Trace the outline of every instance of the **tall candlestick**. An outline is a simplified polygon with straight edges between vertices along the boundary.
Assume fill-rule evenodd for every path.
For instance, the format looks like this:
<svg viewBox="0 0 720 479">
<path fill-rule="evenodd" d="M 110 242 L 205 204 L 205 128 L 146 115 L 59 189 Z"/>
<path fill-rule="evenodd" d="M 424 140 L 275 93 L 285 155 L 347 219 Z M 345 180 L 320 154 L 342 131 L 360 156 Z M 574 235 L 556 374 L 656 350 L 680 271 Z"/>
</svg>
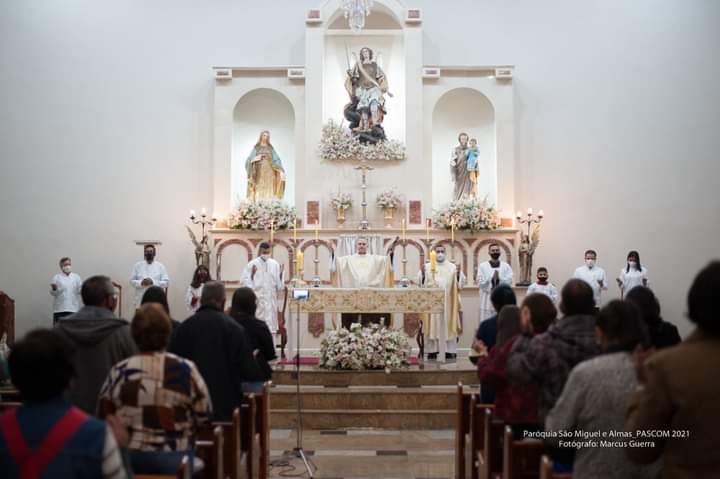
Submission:
<svg viewBox="0 0 720 479">
<path fill-rule="evenodd" d="M 302 272 L 304 269 L 304 254 L 302 251 L 298 250 L 296 254 L 296 267 L 298 272 Z"/>
<path fill-rule="evenodd" d="M 431 250 L 430 255 L 431 272 L 435 273 L 436 272 L 437 258 L 437 254 L 435 250 Z"/>
<path fill-rule="evenodd" d="M 425 224 L 426 222 L 426 237 L 425 239 L 427 244 L 429 245 L 429 233 L 430 225 L 431 221 L 430 218 L 427 218 Z"/>
<path fill-rule="evenodd" d="M 402 239 L 404 243 L 406 240 L 406 228 L 405 219 L 402 219 L 401 223 L 402 233 Z"/>
<path fill-rule="evenodd" d="M 297 218 L 295 218 L 293 222 L 293 239 L 294 243 L 297 243 Z"/>
<path fill-rule="evenodd" d="M 317 225 L 316 223 L 315 232 L 315 241 L 319 241 L 319 230 Z"/>
</svg>

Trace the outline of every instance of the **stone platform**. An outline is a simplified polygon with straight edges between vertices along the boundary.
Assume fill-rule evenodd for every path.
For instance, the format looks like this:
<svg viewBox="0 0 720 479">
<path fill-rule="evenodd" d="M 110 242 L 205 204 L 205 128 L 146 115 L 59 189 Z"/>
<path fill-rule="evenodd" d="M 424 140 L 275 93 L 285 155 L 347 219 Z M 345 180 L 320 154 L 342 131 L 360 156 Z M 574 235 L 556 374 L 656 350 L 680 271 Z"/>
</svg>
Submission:
<svg viewBox="0 0 720 479">
<path fill-rule="evenodd" d="M 478 385 L 475 367 L 466 359 L 461 357 L 457 363 L 440 364 L 430 363 L 387 374 L 383 371 L 329 371 L 313 367 L 302 366 L 300 374 L 303 427 L 310 429 L 360 428 L 408 429 L 425 430 L 450 429 L 454 427 L 457 382 L 467 385 Z M 271 392 L 271 427 L 276 428 L 295 428 L 297 402 L 294 369 L 288 365 L 276 368 L 273 377 L 274 386 Z"/>
</svg>

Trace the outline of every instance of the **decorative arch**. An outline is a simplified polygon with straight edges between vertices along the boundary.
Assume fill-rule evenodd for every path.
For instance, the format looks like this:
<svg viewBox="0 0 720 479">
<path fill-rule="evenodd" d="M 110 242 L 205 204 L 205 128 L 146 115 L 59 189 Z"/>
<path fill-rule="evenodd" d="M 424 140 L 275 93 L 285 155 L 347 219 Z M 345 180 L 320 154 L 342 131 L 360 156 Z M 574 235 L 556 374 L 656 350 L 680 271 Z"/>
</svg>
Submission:
<svg viewBox="0 0 720 479">
<path fill-rule="evenodd" d="M 399 28 L 403 28 L 406 6 L 401 0 L 374 0 L 373 10 L 378 10 L 382 13 L 391 17 L 397 24 Z M 336 21 L 339 17 L 343 15 L 342 4 L 342 0 L 326 0 L 320 8 L 324 26 L 326 29 Z"/>
<path fill-rule="evenodd" d="M 222 253 L 225 248 L 231 245 L 237 244 L 243 247 L 246 251 L 249 259 L 252 259 L 253 255 L 253 249 L 252 245 L 245 240 L 241 239 L 230 239 L 221 242 L 217 248 L 215 255 L 216 259 L 216 278 L 218 281 L 222 281 L 221 277 L 222 257 Z"/>
<path fill-rule="evenodd" d="M 468 259 L 468 252 L 466 246 L 456 239 L 454 243 L 454 246 L 459 249 L 462 255 L 462 271 L 467 277 Z M 431 247 L 440 246 L 451 246 L 453 243 L 451 239 L 443 239 L 432 244 Z"/>
</svg>

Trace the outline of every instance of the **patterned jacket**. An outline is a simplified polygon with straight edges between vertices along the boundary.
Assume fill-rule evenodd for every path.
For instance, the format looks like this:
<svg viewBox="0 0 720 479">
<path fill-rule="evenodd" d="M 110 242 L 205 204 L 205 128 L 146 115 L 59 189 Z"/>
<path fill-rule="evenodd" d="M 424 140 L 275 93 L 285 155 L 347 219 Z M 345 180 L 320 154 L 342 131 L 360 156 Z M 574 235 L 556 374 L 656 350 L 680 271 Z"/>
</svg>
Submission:
<svg viewBox="0 0 720 479">
<path fill-rule="evenodd" d="M 580 362 L 595 356 L 600 352 L 595 333 L 595 317 L 591 315 L 576 315 L 564 317 L 554 324 L 544 333 L 531 337 L 523 336 L 515 341 L 507 362 L 507 376 L 509 381 L 521 384 L 535 384 L 538 388 L 538 413 L 539 425 L 543 425 L 547 414 L 554 405 L 561 393 L 571 369 Z"/>
</svg>

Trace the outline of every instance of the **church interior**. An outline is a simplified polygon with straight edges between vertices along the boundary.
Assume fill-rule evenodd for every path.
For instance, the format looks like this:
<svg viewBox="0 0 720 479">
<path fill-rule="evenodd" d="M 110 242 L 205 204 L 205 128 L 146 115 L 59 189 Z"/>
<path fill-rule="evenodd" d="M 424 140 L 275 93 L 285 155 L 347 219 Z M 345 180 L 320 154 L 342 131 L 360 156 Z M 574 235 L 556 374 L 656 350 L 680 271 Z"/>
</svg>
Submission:
<svg viewBox="0 0 720 479">
<path fill-rule="evenodd" d="M 416 0 L 245 0 L 169 1 L 5 0 L 0 3 L 0 246 L 0 477 L 209 478 L 218 479 L 303 477 L 332 479 L 709 478 L 720 476 L 718 385 L 709 379 L 720 356 L 719 160 L 720 3 L 709 0 L 570 1 Z"/>
</svg>

